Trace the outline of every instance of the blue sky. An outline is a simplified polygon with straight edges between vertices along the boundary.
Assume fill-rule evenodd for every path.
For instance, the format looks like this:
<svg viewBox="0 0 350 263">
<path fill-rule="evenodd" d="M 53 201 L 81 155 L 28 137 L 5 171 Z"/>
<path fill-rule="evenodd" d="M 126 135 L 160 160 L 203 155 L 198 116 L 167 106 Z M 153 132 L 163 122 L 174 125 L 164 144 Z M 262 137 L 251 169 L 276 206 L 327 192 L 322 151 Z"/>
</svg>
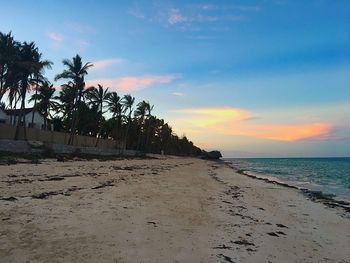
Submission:
<svg viewBox="0 0 350 263">
<path fill-rule="evenodd" d="M 350 156 L 350 2 L 346 0 L 317 0 L 301 1 L 295 0 L 223 1 L 39 1 L 6 1 L 2 3 L 2 21 L 0 27 L 1 32 L 12 31 L 16 39 L 36 42 L 44 56 L 54 62 L 53 70 L 47 71 L 47 75 L 52 81 L 55 74 L 62 71 L 61 59 L 73 57 L 77 52 L 87 61 L 93 62 L 96 68 L 88 74 L 89 84 L 102 83 L 121 94 L 130 93 L 138 99 L 146 99 L 155 105 L 155 114 L 167 120 L 179 135 L 185 134 L 197 144 L 208 149 L 220 149 L 228 156 Z"/>
</svg>

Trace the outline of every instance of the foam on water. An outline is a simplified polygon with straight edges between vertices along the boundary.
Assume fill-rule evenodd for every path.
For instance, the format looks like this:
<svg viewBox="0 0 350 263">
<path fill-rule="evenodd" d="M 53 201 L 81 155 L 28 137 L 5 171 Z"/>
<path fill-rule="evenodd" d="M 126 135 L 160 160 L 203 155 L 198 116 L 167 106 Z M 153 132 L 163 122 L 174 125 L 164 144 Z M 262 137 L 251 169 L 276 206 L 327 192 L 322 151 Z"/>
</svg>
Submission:
<svg viewBox="0 0 350 263">
<path fill-rule="evenodd" d="M 316 190 L 331 194 L 335 194 L 338 199 L 350 200 L 350 158 L 246 158 L 242 159 L 225 159 L 231 162 L 234 167 L 256 176 L 263 177 L 283 182 L 302 188 L 306 188 L 312 190 Z"/>
</svg>

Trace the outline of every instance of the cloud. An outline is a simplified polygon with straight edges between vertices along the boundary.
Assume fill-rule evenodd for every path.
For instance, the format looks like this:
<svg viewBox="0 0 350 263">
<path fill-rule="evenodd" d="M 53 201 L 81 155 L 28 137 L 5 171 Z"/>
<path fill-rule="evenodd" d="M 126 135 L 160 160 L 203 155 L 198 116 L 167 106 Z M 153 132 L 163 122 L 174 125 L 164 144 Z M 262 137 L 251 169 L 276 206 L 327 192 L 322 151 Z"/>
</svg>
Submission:
<svg viewBox="0 0 350 263">
<path fill-rule="evenodd" d="M 231 9 L 234 9 L 242 11 L 258 11 L 262 8 L 258 5 L 235 5 L 231 6 Z"/>
<path fill-rule="evenodd" d="M 144 13 L 142 12 L 138 9 L 133 8 L 129 10 L 128 13 L 133 16 L 140 19 L 144 19 L 146 18 Z"/>
<path fill-rule="evenodd" d="M 176 96 L 184 96 L 185 94 L 181 92 L 173 92 L 172 94 Z"/>
<path fill-rule="evenodd" d="M 193 8 L 203 11 L 212 11 L 214 10 L 227 11 L 231 12 L 231 10 L 246 11 L 244 12 L 251 11 L 258 11 L 261 9 L 260 5 L 234 5 L 236 4 L 230 5 L 232 4 L 226 5 L 219 5 L 203 4 L 200 4 L 196 5 L 192 5 Z M 285 0 L 281 0 L 283 1 Z"/>
<path fill-rule="evenodd" d="M 187 115 L 186 118 L 187 121 L 195 126 L 205 128 L 229 122 L 235 121 L 241 121 L 251 117 L 251 114 L 248 112 L 237 108 L 225 107 L 207 107 L 203 108 L 193 108 L 177 110 L 177 112 L 183 113 Z"/>
<path fill-rule="evenodd" d="M 169 83 L 173 81 L 178 78 L 174 75 L 147 75 L 145 76 L 138 77 L 132 76 L 124 77 L 118 80 L 117 85 L 121 90 L 138 90 L 143 89 L 155 84 L 162 84 Z"/>
<path fill-rule="evenodd" d="M 64 41 L 64 36 L 56 32 L 50 32 L 49 34 L 48 32 L 48 37 L 51 42 L 52 46 L 52 47 L 57 48 L 61 47 Z"/>
<path fill-rule="evenodd" d="M 213 30 L 209 25 L 215 25 L 215 28 L 224 28 L 226 32 L 230 25 L 239 21 L 246 21 L 252 13 L 259 11 L 261 6 L 257 5 L 244 5 L 222 4 L 218 5 L 210 4 L 189 4 L 181 5 L 180 9 L 178 5 L 163 3 L 155 3 L 147 5 L 147 8 L 133 7 L 128 10 L 128 14 L 145 22 L 154 23 L 158 23 L 164 27 L 183 31 L 194 31 L 192 32 L 202 31 L 202 28 L 207 27 L 206 29 Z M 216 29 L 212 31 L 217 31 Z"/>
<path fill-rule="evenodd" d="M 91 69 L 92 70 L 98 70 L 103 69 L 110 66 L 115 64 L 119 64 L 123 62 L 124 60 L 120 58 L 114 58 L 110 59 L 98 60 L 91 63 L 94 65 Z"/>
<path fill-rule="evenodd" d="M 333 135 L 334 128 L 331 124 L 323 122 L 308 122 L 287 124 L 283 123 L 260 123 L 264 119 L 260 118 L 257 118 L 256 115 L 243 109 L 228 107 L 205 107 L 203 108 L 195 108 L 178 110 L 177 112 L 182 114 L 180 122 L 180 125 L 193 131 L 215 134 L 215 135 L 219 134 L 233 136 L 243 136 L 263 139 L 294 142 L 292 141 L 315 140 L 329 140 L 337 138 Z M 259 123 L 253 123 L 254 121 L 259 121 Z"/>
<path fill-rule="evenodd" d="M 232 21 L 242 21 L 247 20 L 247 17 L 243 15 L 226 15 L 228 16 L 223 16 L 222 18 L 223 20 Z"/>
<path fill-rule="evenodd" d="M 179 23 L 183 23 L 188 21 L 188 18 L 182 15 L 179 9 L 173 8 L 172 8 L 168 10 L 167 18 L 167 22 L 171 25 L 174 25 Z"/>
<path fill-rule="evenodd" d="M 206 11 L 209 10 L 213 10 L 218 9 L 218 6 L 210 4 L 197 4 L 192 6 L 197 9 Z"/>
<path fill-rule="evenodd" d="M 65 26 L 72 31 L 79 33 L 90 34 L 94 34 L 96 33 L 96 29 L 95 28 L 88 25 L 81 24 L 76 22 L 69 21 L 65 23 Z"/>
<path fill-rule="evenodd" d="M 289 125 L 281 124 L 272 124 L 252 125 L 242 126 L 242 131 L 241 129 L 240 135 L 249 136 L 262 139 L 266 139 L 284 141 L 289 141 L 318 140 L 327 140 L 333 138 L 332 134 L 333 128 L 330 124 L 326 123 L 298 123 L 294 124 L 287 124 Z"/>
<path fill-rule="evenodd" d="M 90 45 L 91 44 L 87 41 L 83 39 L 80 39 L 76 41 L 76 44 L 78 48 L 83 49 Z"/>
<path fill-rule="evenodd" d="M 199 14 L 198 16 L 197 14 L 196 21 L 201 22 L 214 22 L 219 20 L 220 19 L 216 16 L 212 16 L 204 15 Z"/>
<path fill-rule="evenodd" d="M 177 74 L 169 74 L 167 75 L 154 75 L 132 76 L 127 76 L 119 78 L 109 79 L 100 79 L 87 81 L 87 86 L 95 86 L 98 84 L 114 89 L 122 91 L 138 91 L 150 87 L 154 85 L 171 83 L 181 76 Z"/>
</svg>

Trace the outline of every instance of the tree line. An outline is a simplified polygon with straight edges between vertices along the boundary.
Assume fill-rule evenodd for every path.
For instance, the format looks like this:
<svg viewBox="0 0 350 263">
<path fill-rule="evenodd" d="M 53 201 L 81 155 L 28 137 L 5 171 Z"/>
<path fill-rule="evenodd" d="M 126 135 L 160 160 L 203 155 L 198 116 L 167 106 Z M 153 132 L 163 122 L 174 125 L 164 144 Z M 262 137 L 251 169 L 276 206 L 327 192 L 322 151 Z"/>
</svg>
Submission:
<svg viewBox="0 0 350 263">
<path fill-rule="evenodd" d="M 145 152 L 195 156 L 201 154 L 201 149 L 197 147 L 185 136 L 179 137 L 173 131 L 171 126 L 162 119 L 157 118 L 152 112 L 154 107 L 147 101 L 135 102 L 135 98 L 129 94 L 122 95 L 101 85 L 86 87 L 85 78 L 93 64 L 89 62 L 84 63 L 81 57 L 77 55 L 71 59 L 63 59 L 64 70 L 55 76 L 55 81 L 60 80 L 66 81 L 57 93 L 55 87 L 45 76 L 45 70 L 50 69 L 53 64 L 50 60 L 45 60 L 34 42 L 20 42 L 15 40 L 11 32 L 6 34 L 0 32 L 0 109 L 17 109 L 19 113 L 17 116 L 10 116 L 10 123 L 16 127 L 16 133 L 13 139 L 18 139 L 20 129 L 24 129 L 24 135 L 26 140 L 26 124 L 25 113 L 26 103 L 32 102 L 36 111 L 42 114 L 45 120 L 44 129 L 51 127 L 56 131 L 66 132 L 70 134 L 68 143 L 73 144 L 75 134 L 96 137 L 96 146 L 98 146 L 100 138 L 107 139 L 112 139 L 122 144 L 124 149 L 132 149 Z M 34 124 L 34 112 L 33 110 L 31 124 Z"/>
</svg>

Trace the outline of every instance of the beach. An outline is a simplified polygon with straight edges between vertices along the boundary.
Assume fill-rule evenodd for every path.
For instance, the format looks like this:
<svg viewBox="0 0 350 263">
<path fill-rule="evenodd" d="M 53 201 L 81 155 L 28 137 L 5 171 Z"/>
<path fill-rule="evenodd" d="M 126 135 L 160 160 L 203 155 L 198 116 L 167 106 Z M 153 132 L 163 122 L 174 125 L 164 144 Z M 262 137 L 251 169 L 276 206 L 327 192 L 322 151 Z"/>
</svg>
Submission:
<svg viewBox="0 0 350 263">
<path fill-rule="evenodd" d="M 147 159 L 93 160 L 76 159 L 58 163 L 56 159 L 46 159 L 38 163 L 22 163 L 0 166 L 0 262 L 210 262 L 350 262 L 350 217 L 343 209 L 325 206 L 322 202 L 315 202 L 307 198 L 298 190 L 252 178 L 236 172 L 225 163 L 191 158 L 167 156 L 156 156 Z"/>
</svg>

